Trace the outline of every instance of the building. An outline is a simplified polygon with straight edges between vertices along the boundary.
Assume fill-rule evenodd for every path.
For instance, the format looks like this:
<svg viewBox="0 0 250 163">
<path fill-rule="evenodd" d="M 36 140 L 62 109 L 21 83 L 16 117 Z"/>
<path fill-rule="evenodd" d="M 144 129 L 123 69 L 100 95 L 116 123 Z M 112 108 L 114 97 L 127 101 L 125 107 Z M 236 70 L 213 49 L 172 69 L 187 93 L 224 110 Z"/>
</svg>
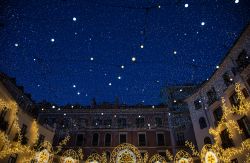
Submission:
<svg viewBox="0 0 250 163">
<path fill-rule="evenodd" d="M 169 117 L 168 115 L 169 124 L 171 132 L 172 144 L 174 152 L 175 154 L 178 150 L 182 149 L 186 149 L 187 150 L 185 146 L 185 141 L 189 141 L 196 145 L 196 142 L 192 123 L 187 103 L 183 100 L 188 96 L 190 95 L 196 90 L 197 86 L 195 85 L 187 84 L 185 85 L 178 85 L 165 87 L 162 91 L 162 97 L 166 103 L 169 109 Z"/>
<path fill-rule="evenodd" d="M 39 122 L 46 123 L 51 126 L 56 126 L 56 133 L 54 141 L 54 145 L 56 145 L 68 134 L 72 137 L 68 145 L 68 148 L 82 148 L 84 152 L 85 158 L 95 152 L 99 154 L 106 152 L 108 159 L 113 149 L 118 145 L 124 143 L 128 143 L 132 144 L 138 148 L 143 156 L 146 151 L 148 152 L 150 157 L 154 154 L 158 153 L 166 157 L 166 148 L 172 152 L 172 148 L 170 132 L 168 124 L 168 111 L 166 107 L 162 106 L 121 106 L 104 104 L 106 105 L 98 105 L 94 102 L 92 106 L 86 107 L 75 105 L 69 105 L 61 107 L 46 103 L 40 104 L 41 111 L 39 114 Z"/>
<path fill-rule="evenodd" d="M 21 144 L 28 145 L 32 144 L 33 138 L 31 126 L 34 119 L 36 119 L 37 115 L 34 102 L 31 99 L 30 95 L 24 93 L 23 88 L 16 86 L 15 79 L 11 78 L 4 74 L 0 72 L 0 98 L 2 103 L 8 104 L 13 102 L 17 104 L 17 111 L 18 123 L 21 130 L 20 132 L 23 138 Z M 11 108 L 3 108 L 0 113 L 0 130 L 4 132 L 8 135 L 9 140 L 13 141 L 17 141 L 17 130 L 14 126 L 15 119 L 13 117 L 16 113 L 11 110 Z M 38 124 L 39 136 L 38 140 L 41 144 L 44 140 L 52 142 L 54 135 L 54 131 L 51 127 Z M 22 162 L 22 155 L 13 154 L 4 160 L 0 160 L 3 163 L 7 162 L 9 163 Z M 1 143 L 1 148 L 3 147 Z"/>
<path fill-rule="evenodd" d="M 237 41 L 234 44 L 220 64 L 210 78 L 205 82 L 190 96 L 185 99 L 188 104 L 189 109 L 194 129 L 196 139 L 199 150 L 200 150 L 204 144 L 212 143 L 214 142 L 213 138 L 209 134 L 209 128 L 217 126 L 222 116 L 222 112 L 221 101 L 220 97 L 224 97 L 226 101 L 226 105 L 230 107 L 237 104 L 237 100 L 234 83 L 240 83 L 243 95 L 249 100 L 250 80 L 250 62 L 249 58 L 250 50 L 250 26 L 249 24 Z M 234 120 L 236 120 L 239 126 L 243 131 L 243 135 L 236 134 L 232 139 L 230 139 L 226 130 L 222 132 L 220 136 L 221 146 L 224 148 L 228 148 L 233 146 L 238 147 L 242 141 L 250 138 L 250 115 L 244 117 L 233 115 L 230 117 Z M 244 162 L 240 156 L 237 158 L 232 158 L 230 159 L 234 160 L 238 159 L 238 162 Z"/>
</svg>

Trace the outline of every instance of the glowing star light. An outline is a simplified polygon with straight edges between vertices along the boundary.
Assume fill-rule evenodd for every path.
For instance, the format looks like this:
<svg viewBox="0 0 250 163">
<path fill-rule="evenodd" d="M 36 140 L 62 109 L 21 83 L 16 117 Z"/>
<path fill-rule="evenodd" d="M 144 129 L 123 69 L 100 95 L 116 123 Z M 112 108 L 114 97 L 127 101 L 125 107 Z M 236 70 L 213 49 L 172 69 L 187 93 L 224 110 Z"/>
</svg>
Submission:
<svg viewBox="0 0 250 163">
<path fill-rule="evenodd" d="M 76 17 L 73 17 L 73 21 L 76 21 L 77 20 Z"/>
<path fill-rule="evenodd" d="M 121 68 L 124 69 L 126 67 L 123 65 L 121 65 Z"/>
<path fill-rule="evenodd" d="M 15 47 L 18 47 L 20 45 L 17 43 L 15 43 Z"/>
<path fill-rule="evenodd" d="M 73 85 L 73 88 L 76 88 L 76 85 Z"/>
<path fill-rule="evenodd" d="M 174 54 L 177 54 L 177 51 L 174 51 Z"/>
<path fill-rule="evenodd" d="M 111 84 L 113 83 L 109 83 L 109 86 L 113 85 Z"/>
<path fill-rule="evenodd" d="M 52 37 L 51 42 L 55 42 L 55 39 L 53 38 Z"/>
<path fill-rule="evenodd" d="M 121 78 L 121 76 L 118 76 L 119 81 Z"/>
<path fill-rule="evenodd" d="M 205 22 L 201 22 L 201 25 L 204 26 L 205 24 Z"/>
<path fill-rule="evenodd" d="M 190 4 L 188 4 L 183 5 L 185 6 L 186 9 L 189 5 Z"/>
<path fill-rule="evenodd" d="M 89 59 L 92 61 L 95 59 L 92 57 Z"/>
<path fill-rule="evenodd" d="M 236 5 L 238 2 L 239 4 L 239 0 L 235 0 Z"/>
<path fill-rule="evenodd" d="M 77 95 L 80 95 L 80 92 L 77 92 Z"/>
<path fill-rule="evenodd" d="M 137 58 L 133 57 L 130 59 L 134 62 L 137 60 L 135 59 Z"/>
<path fill-rule="evenodd" d="M 140 45 L 140 48 L 143 49 L 144 47 L 144 45 Z"/>
</svg>

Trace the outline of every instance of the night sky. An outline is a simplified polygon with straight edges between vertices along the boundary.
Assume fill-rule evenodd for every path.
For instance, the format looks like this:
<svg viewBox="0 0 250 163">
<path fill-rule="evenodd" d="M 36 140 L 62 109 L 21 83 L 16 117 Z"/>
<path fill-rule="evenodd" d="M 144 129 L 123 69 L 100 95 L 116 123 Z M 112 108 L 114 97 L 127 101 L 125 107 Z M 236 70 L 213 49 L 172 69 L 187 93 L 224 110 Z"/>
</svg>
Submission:
<svg viewBox="0 0 250 163">
<path fill-rule="evenodd" d="M 160 91 L 164 86 L 191 83 L 200 83 L 208 78 L 216 68 L 239 35 L 250 20 L 250 0 L 198 0 L 194 1 L 182 0 L 106 0 L 18 0 L 1 1 L 0 14 L 0 43 L 1 47 L 0 54 L 0 70 L 8 75 L 17 79 L 17 84 L 24 86 L 25 92 L 30 93 L 35 101 L 45 100 L 59 104 L 76 103 L 88 105 L 94 96 L 98 103 L 105 101 L 113 102 L 115 97 L 119 97 L 121 103 L 125 103 L 130 105 L 139 103 L 150 104 L 157 104 L 161 102 Z"/>
</svg>

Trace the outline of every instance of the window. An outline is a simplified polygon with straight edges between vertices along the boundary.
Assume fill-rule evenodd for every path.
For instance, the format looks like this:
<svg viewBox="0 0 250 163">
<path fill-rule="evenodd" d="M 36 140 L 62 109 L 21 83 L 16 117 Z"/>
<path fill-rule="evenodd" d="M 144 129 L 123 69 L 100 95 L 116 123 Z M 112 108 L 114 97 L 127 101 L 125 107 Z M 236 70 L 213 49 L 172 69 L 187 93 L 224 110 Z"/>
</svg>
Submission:
<svg viewBox="0 0 250 163">
<path fill-rule="evenodd" d="M 157 117 L 155 119 L 156 123 L 156 127 L 162 127 L 163 126 L 162 119 L 163 118 Z"/>
<path fill-rule="evenodd" d="M 241 119 L 237 120 L 237 122 L 241 130 L 243 131 L 245 138 L 250 138 L 250 124 L 246 116 L 242 117 Z"/>
<path fill-rule="evenodd" d="M 213 111 L 213 114 L 216 122 L 215 123 L 216 127 L 218 123 L 221 119 L 223 114 L 222 108 L 220 105 L 218 108 Z"/>
<path fill-rule="evenodd" d="M 110 152 L 108 151 L 106 151 L 106 156 L 109 161 L 110 158 Z"/>
<path fill-rule="evenodd" d="M 126 143 L 126 141 L 127 135 L 125 134 L 120 134 L 120 144 L 125 143 Z"/>
<path fill-rule="evenodd" d="M 146 144 L 146 135 L 143 133 L 141 133 L 138 135 L 139 143 L 138 142 L 139 146 L 145 146 Z"/>
<path fill-rule="evenodd" d="M 164 146 L 165 145 L 164 136 L 163 134 L 157 134 L 157 145 L 160 146 Z"/>
<path fill-rule="evenodd" d="M 231 163 L 238 163 L 238 161 L 236 157 L 235 159 L 231 160 Z"/>
<path fill-rule="evenodd" d="M 96 132 L 93 136 L 92 143 L 93 146 L 98 146 L 99 136 Z"/>
<path fill-rule="evenodd" d="M 200 129 L 203 129 L 207 127 L 206 121 L 204 117 L 201 117 L 199 120 Z"/>
<path fill-rule="evenodd" d="M 248 98 L 249 96 L 248 92 L 246 88 L 244 88 L 243 87 L 242 92 L 245 98 Z"/>
<path fill-rule="evenodd" d="M 83 134 L 79 134 L 77 135 L 76 146 L 82 146 L 83 144 L 84 138 Z"/>
<path fill-rule="evenodd" d="M 247 82 L 248 86 L 250 86 L 250 77 L 248 77 Z"/>
<path fill-rule="evenodd" d="M 15 154 L 11 154 L 11 155 L 8 160 L 8 163 L 16 163 L 17 157 L 19 155 Z"/>
<path fill-rule="evenodd" d="M 236 62 L 238 65 L 239 70 L 240 72 L 244 70 L 249 64 L 249 58 L 247 53 L 246 50 L 242 50 L 242 51 L 239 55 L 236 61 Z"/>
<path fill-rule="evenodd" d="M 238 106 L 239 104 L 239 100 L 237 98 L 237 94 L 235 91 L 229 98 L 229 100 L 232 106 Z"/>
<path fill-rule="evenodd" d="M 226 86 L 230 86 L 233 82 L 232 78 L 230 78 L 229 74 L 227 72 L 223 74 L 223 77 L 224 83 Z"/>
<path fill-rule="evenodd" d="M 181 146 L 184 145 L 185 145 L 185 137 L 183 132 L 180 132 L 176 134 L 177 136 L 177 145 Z"/>
<path fill-rule="evenodd" d="M 197 110 L 202 108 L 202 104 L 200 99 L 198 99 L 194 101 L 194 105 L 196 110 Z"/>
<path fill-rule="evenodd" d="M 210 138 L 211 137 L 205 137 L 204 140 L 204 144 L 212 144 L 212 142 Z"/>
<path fill-rule="evenodd" d="M 127 123 L 126 125 L 126 119 L 124 118 L 119 118 L 118 121 L 118 128 L 126 128 Z"/>
<path fill-rule="evenodd" d="M 144 118 L 136 118 L 136 127 L 139 128 L 143 128 L 144 126 Z"/>
<path fill-rule="evenodd" d="M 207 93 L 208 101 L 208 105 L 211 105 L 212 104 L 218 99 L 217 94 L 214 87 L 212 87 Z"/>
<path fill-rule="evenodd" d="M 234 146 L 233 141 L 229 136 L 229 134 L 227 130 L 226 129 L 222 131 L 220 135 L 222 144 L 222 148 L 225 148 L 223 149 L 228 148 L 229 148 Z"/>
<path fill-rule="evenodd" d="M 38 140 L 38 146 L 42 144 L 44 142 L 45 136 L 41 134 L 40 133 Z"/>
<path fill-rule="evenodd" d="M 105 146 L 110 146 L 111 144 L 111 134 L 107 133 L 105 136 Z"/>
</svg>

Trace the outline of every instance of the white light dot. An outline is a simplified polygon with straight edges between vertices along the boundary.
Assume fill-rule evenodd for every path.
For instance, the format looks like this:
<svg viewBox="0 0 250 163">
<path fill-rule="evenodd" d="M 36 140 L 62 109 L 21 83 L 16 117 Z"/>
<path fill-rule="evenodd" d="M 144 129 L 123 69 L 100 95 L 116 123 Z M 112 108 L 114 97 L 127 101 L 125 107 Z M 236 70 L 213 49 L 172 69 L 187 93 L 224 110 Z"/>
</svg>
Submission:
<svg viewBox="0 0 250 163">
<path fill-rule="evenodd" d="M 177 51 L 174 51 L 174 54 L 177 54 Z"/>
<path fill-rule="evenodd" d="M 101 115 L 104 115 L 104 113 L 101 113 Z"/>
<path fill-rule="evenodd" d="M 158 83 L 159 83 L 159 80 L 155 81 Z"/>
<path fill-rule="evenodd" d="M 73 88 L 76 88 L 76 85 L 73 85 Z"/>
<path fill-rule="evenodd" d="M 75 32 L 75 36 L 76 35 L 79 33 Z"/>
<path fill-rule="evenodd" d="M 142 100 L 142 104 L 143 103 L 146 101 Z"/>
<path fill-rule="evenodd" d="M 55 107 L 53 104 L 52 108 L 54 109 Z"/>
<path fill-rule="evenodd" d="M 123 65 L 121 65 L 121 68 L 124 69 L 126 67 Z"/>
<path fill-rule="evenodd" d="M 201 22 L 201 25 L 204 26 L 205 24 L 205 22 Z"/>
<path fill-rule="evenodd" d="M 188 4 L 183 5 L 185 6 L 186 9 L 189 5 L 190 4 Z"/>
<path fill-rule="evenodd" d="M 66 116 L 66 113 L 64 113 L 64 116 Z"/>
<path fill-rule="evenodd" d="M 51 42 L 55 42 L 55 39 L 53 38 L 52 37 Z"/>
<path fill-rule="evenodd" d="M 134 62 L 136 61 L 136 58 L 134 57 L 133 56 L 131 60 Z"/>
<path fill-rule="evenodd" d="M 143 49 L 144 47 L 144 45 L 140 45 L 140 48 Z"/>
<path fill-rule="evenodd" d="M 73 17 L 73 21 L 76 21 L 77 20 L 76 17 Z"/>
<path fill-rule="evenodd" d="M 236 5 L 238 2 L 239 4 L 239 0 L 235 0 Z"/>
<path fill-rule="evenodd" d="M 77 92 L 77 95 L 80 95 L 80 92 Z"/>
<path fill-rule="evenodd" d="M 18 47 L 20 45 L 17 43 L 15 43 L 15 47 Z"/>
<path fill-rule="evenodd" d="M 216 66 L 216 69 L 220 68 L 218 67 L 220 66 Z"/>
<path fill-rule="evenodd" d="M 161 8 L 160 4 L 159 6 L 158 4 L 158 8 Z"/>
<path fill-rule="evenodd" d="M 36 61 L 35 57 L 33 60 L 34 61 Z"/>
<path fill-rule="evenodd" d="M 71 107 L 72 108 L 74 108 L 73 104 Z"/>
<path fill-rule="evenodd" d="M 40 84 L 38 84 L 37 87 L 40 87 Z"/>
<path fill-rule="evenodd" d="M 176 103 L 176 100 L 174 100 L 174 103 Z"/>
<path fill-rule="evenodd" d="M 139 115 L 138 117 L 140 118 L 142 116 Z"/>
<path fill-rule="evenodd" d="M 95 59 L 92 57 L 89 59 L 92 61 Z"/>
<path fill-rule="evenodd" d="M 58 111 L 60 111 L 60 108 L 58 108 Z"/>
<path fill-rule="evenodd" d="M 119 81 L 121 78 L 121 76 L 118 76 Z"/>
<path fill-rule="evenodd" d="M 154 104 L 152 107 L 153 108 L 155 108 Z"/>
<path fill-rule="evenodd" d="M 169 117 L 171 114 L 172 113 L 168 113 Z"/>
<path fill-rule="evenodd" d="M 88 95 L 86 92 L 85 96 L 87 97 Z"/>
<path fill-rule="evenodd" d="M 116 115 L 113 116 L 116 118 Z"/>
<path fill-rule="evenodd" d="M 109 83 L 109 86 L 113 85 L 111 84 L 113 83 Z"/>
<path fill-rule="evenodd" d="M 42 112 L 44 109 L 45 108 L 42 108 Z"/>
<path fill-rule="evenodd" d="M 232 77 L 231 79 L 230 77 L 230 81 L 233 81 Z"/>
<path fill-rule="evenodd" d="M 180 89 L 180 93 L 181 92 L 184 90 Z"/>
<path fill-rule="evenodd" d="M 195 62 L 195 59 L 191 60 L 194 62 Z"/>
<path fill-rule="evenodd" d="M 150 127 L 150 124 L 148 124 L 148 127 Z"/>
</svg>

